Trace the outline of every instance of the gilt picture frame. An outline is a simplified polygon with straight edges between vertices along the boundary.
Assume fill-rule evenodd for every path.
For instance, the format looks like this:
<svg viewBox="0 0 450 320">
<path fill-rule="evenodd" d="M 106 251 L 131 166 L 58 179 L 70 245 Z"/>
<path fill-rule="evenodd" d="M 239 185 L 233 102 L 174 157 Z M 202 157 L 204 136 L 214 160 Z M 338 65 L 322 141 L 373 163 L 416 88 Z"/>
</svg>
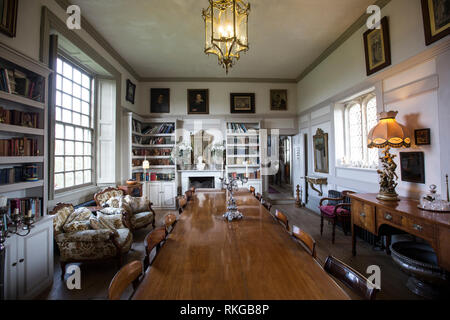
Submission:
<svg viewBox="0 0 450 320">
<path fill-rule="evenodd" d="M 273 89 L 271 90 L 270 91 L 270 107 L 271 111 L 286 111 L 288 108 L 288 90 Z"/>
<path fill-rule="evenodd" d="M 209 89 L 188 89 L 188 95 L 187 99 L 188 109 L 188 114 L 206 115 L 209 114 Z"/>
<path fill-rule="evenodd" d="M 0 32 L 4 33 L 10 37 L 15 37 L 16 35 L 17 22 L 18 10 L 18 0 L 0 0 Z"/>
<path fill-rule="evenodd" d="M 425 37 L 425 41 L 427 46 L 441 39 L 450 34 L 450 0 L 421 0 L 422 8 L 423 21 L 424 25 Z"/>
<path fill-rule="evenodd" d="M 234 114 L 239 113 L 255 113 L 255 94 L 253 93 L 231 93 L 230 96 L 230 112 Z"/>
<path fill-rule="evenodd" d="M 387 17 L 383 17 L 380 22 L 380 28 L 366 31 L 363 36 L 364 38 L 365 55 L 367 76 L 371 75 L 385 68 L 391 64 L 391 52 L 390 41 L 389 26 Z"/>
<path fill-rule="evenodd" d="M 314 171 L 318 173 L 329 173 L 329 160 L 328 137 L 328 133 L 325 133 L 322 129 L 318 128 L 315 135 L 313 137 L 314 162 Z"/>
</svg>

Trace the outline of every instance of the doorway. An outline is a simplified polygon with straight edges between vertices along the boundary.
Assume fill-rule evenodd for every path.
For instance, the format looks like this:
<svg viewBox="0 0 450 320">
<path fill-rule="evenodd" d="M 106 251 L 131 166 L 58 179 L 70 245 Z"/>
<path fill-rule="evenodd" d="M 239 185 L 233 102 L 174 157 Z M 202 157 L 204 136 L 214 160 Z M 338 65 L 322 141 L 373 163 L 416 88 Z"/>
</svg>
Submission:
<svg viewBox="0 0 450 320">
<path fill-rule="evenodd" d="M 268 176 L 268 198 L 276 203 L 280 203 L 280 201 L 291 201 L 295 200 L 293 192 L 292 181 L 292 169 L 293 153 L 292 155 L 293 137 L 291 136 L 279 136 L 279 167 L 278 171 L 274 175 Z"/>
</svg>

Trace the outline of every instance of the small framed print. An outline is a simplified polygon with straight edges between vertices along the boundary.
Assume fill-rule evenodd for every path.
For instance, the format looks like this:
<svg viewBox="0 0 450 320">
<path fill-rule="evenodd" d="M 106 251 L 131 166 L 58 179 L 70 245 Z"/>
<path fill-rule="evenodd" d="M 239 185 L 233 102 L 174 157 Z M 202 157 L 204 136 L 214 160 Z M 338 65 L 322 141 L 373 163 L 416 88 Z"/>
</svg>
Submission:
<svg viewBox="0 0 450 320">
<path fill-rule="evenodd" d="M 10 37 L 15 37 L 16 35 L 17 24 L 18 8 L 18 0 L 0 0 L 0 32 L 4 33 Z"/>
<path fill-rule="evenodd" d="M 188 114 L 209 114 L 209 89 L 188 89 Z"/>
<path fill-rule="evenodd" d="M 426 43 L 427 46 L 441 39 L 450 34 L 450 0 L 421 0 Z"/>
<path fill-rule="evenodd" d="M 364 33 L 364 39 L 365 53 L 367 76 L 373 74 L 383 69 L 391 64 L 391 59 L 390 40 L 388 20 L 387 17 L 381 19 L 380 25 L 380 29 L 376 29 L 370 30 Z"/>
<path fill-rule="evenodd" d="M 274 111 L 286 111 L 287 109 L 287 90 L 270 90 L 270 96 L 271 110 Z"/>
<path fill-rule="evenodd" d="M 151 108 L 150 112 L 153 113 L 170 113 L 170 89 L 162 88 L 152 88 L 150 93 L 151 97 Z"/>
<path fill-rule="evenodd" d="M 233 113 L 255 113 L 255 94 L 253 93 L 231 93 L 230 96 L 230 112 Z"/>
<path fill-rule="evenodd" d="M 126 100 L 133 104 L 135 103 L 135 97 L 136 89 L 136 85 L 134 84 L 129 80 L 127 80 L 127 85 Z"/>
<path fill-rule="evenodd" d="M 421 129 L 415 130 L 415 144 L 419 146 L 422 145 L 430 145 L 431 143 L 431 131 L 428 127 L 428 129 Z"/>
<path fill-rule="evenodd" d="M 425 184 L 425 180 L 424 157 L 424 152 L 400 152 L 401 173 L 401 177 L 402 181 L 416 183 Z"/>
</svg>

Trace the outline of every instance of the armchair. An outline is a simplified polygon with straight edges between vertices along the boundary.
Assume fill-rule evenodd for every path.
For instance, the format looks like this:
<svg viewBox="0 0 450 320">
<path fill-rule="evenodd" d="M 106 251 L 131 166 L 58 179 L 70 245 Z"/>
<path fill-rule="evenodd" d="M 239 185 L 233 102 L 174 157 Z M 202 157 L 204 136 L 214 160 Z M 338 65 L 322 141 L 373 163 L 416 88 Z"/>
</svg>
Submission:
<svg viewBox="0 0 450 320">
<path fill-rule="evenodd" d="M 60 252 L 61 278 L 63 281 L 65 272 L 65 268 L 68 263 L 77 262 L 88 262 L 112 259 L 117 259 L 119 268 L 122 263 L 122 256 L 130 250 L 133 240 L 132 234 L 127 228 L 119 229 L 115 229 L 107 227 L 103 229 L 93 229 L 90 224 L 90 218 L 91 214 L 89 210 L 78 214 L 72 205 L 59 203 L 50 214 L 55 216 L 53 221 L 54 233 L 54 238 Z"/>
<path fill-rule="evenodd" d="M 321 236 L 323 232 L 324 219 L 330 220 L 333 224 L 332 235 L 332 243 L 335 244 L 335 230 L 337 221 L 341 221 L 345 236 L 348 232 L 351 219 L 351 214 L 350 210 L 351 206 L 351 201 L 348 195 L 355 192 L 349 191 L 344 191 L 340 192 L 333 190 L 329 190 L 328 197 L 322 198 L 320 202 L 319 207 L 321 214 L 321 227 L 320 225 Z M 327 201 L 326 205 L 323 204 Z"/>
<path fill-rule="evenodd" d="M 137 198 L 129 196 L 125 196 L 122 190 L 115 188 L 108 188 L 94 195 L 94 199 L 98 207 L 106 207 L 108 201 L 114 198 L 121 199 L 115 202 L 108 208 L 99 211 L 103 213 L 112 215 L 121 214 L 123 223 L 126 227 L 132 231 L 144 228 L 151 224 L 155 229 L 155 213 L 152 207 L 152 203 L 148 201 L 145 197 Z"/>
</svg>

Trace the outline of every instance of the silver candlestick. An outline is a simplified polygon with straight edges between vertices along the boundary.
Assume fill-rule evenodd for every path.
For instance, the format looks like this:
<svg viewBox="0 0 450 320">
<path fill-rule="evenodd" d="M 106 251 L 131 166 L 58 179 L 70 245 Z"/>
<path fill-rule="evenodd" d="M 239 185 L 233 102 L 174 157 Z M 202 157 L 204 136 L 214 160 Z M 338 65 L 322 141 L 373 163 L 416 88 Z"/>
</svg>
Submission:
<svg viewBox="0 0 450 320">
<path fill-rule="evenodd" d="M 234 200 L 233 189 L 238 187 L 238 182 L 241 182 L 242 184 L 243 185 L 248 182 L 248 178 L 238 179 L 235 178 L 230 180 L 221 178 L 219 179 L 221 180 L 223 185 L 225 185 L 229 193 L 229 198 L 227 202 L 227 211 L 223 216 L 223 218 L 229 221 L 238 220 L 242 219 L 244 217 L 242 213 L 238 210 L 235 199 Z"/>
</svg>

